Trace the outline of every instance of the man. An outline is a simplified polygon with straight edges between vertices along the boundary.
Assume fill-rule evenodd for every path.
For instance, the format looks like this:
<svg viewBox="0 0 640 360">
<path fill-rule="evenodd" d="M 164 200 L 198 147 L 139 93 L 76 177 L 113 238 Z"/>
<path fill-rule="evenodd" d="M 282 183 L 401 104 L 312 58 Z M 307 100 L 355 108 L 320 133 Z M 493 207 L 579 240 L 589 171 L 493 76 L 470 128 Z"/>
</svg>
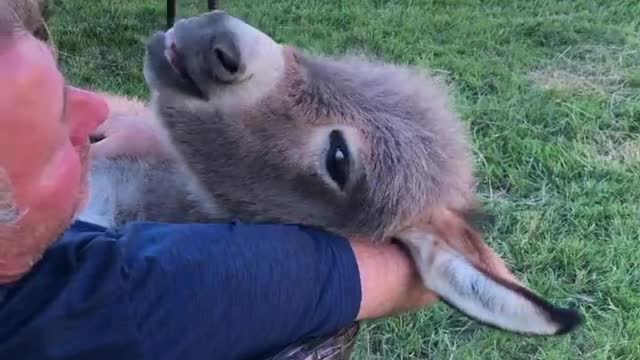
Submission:
<svg viewBox="0 0 640 360">
<path fill-rule="evenodd" d="M 293 342 L 330 334 L 355 322 L 428 306 L 438 300 L 432 293 L 424 290 L 408 256 L 395 245 L 371 246 L 299 226 L 227 224 L 162 224 L 132 223 L 121 229 L 109 229 L 73 220 L 86 198 L 86 176 L 90 134 L 108 117 L 109 108 L 99 95 L 69 86 L 60 73 L 49 48 L 26 31 L 18 29 L 16 21 L 0 8 L 0 173 L 0 355 L 0 359 L 265 359 Z M 120 132 L 114 130 L 112 142 Z"/>
</svg>

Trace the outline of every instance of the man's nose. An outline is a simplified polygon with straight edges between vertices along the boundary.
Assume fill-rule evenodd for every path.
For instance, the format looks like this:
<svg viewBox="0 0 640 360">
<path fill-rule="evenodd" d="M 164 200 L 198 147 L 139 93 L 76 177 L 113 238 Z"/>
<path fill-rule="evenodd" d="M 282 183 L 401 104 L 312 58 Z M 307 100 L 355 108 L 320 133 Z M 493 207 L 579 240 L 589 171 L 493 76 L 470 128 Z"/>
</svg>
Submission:
<svg viewBox="0 0 640 360">
<path fill-rule="evenodd" d="M 95 93 L 69 86 L 67 97 L 67 120 L 69 121 L 70 133 L 70 137 L 76 141 L 86 141 L 89 137 L 107 118 L 109 114 L 109 108 L 105 99 L 101 96 Z"/>
</svg>

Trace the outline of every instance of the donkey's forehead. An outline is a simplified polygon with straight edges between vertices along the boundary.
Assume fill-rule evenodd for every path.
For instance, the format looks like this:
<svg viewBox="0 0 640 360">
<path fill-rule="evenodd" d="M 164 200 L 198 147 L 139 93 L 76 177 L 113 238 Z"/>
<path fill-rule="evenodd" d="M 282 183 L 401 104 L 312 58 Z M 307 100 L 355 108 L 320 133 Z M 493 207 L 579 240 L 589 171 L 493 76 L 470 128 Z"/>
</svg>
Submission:
<svg viewBox="0 0 640 360">
<path fill-rule="evenodd" d="M 332 57 L 315 56 L 293 46 L 281 45 L 259 30 L 237 19 L 230 17 L 227 27 L 234 29 L 247 67 L 247 81 L 235 85 L 233 90 L 219 100 L 235 112 L 248 111 L 265 114 L 264 119 L 274 119 L 273 114 L 286 114 L 290 125 L 304 132 L 295 132 L 295 136 L 306 136 L 309 145 L 322 142 L 329 129 L 341 129 L 361 162 L 359 168 L 367 178 L 366 194 L 357 194 L 358 198 L 366 201 L 370 214 L 365 215 L 370 222 L 374 217 L 385 217 L 387 221 L 402 222 L 423 211 L 426 206 L 437 203 L 443 203 L 455 206 L 465 202 L 473 181 L 465 129 L 448 102 L 448 93 L 444 84 L 419 69 L 378 62 L 360 56 Z M 289 134 L 278 131 L 280 137 L 294 136 L 293 132 Z"/>
<path fill-rule="evenodd" d="M 354 57 L 332 59 L 296 54 L 295 71 L 286 71 L 288 89 L 282 92 L 293 101 L 289 103 L 292 108 L 296 121 L 322 127 L 351 129 L 347 134 L 356 148 L 367 180 L 367 201 L 372 217 L 377 214 L 395 222 L 404 222 L 421 213 L 425 208 L 436 204 L 465 207 L 473 187 L 473 173 L 465 126 L 448 104 L 448 93 L 444 84 L 421 71 L 405 67 L 373 62 Z"/>
<path fill-rule="evenodd" d="M 298 49 L 281 45 L 261 31 L 236 18 L 213 14 L 201 18 L 203 23 L 191 22 L 189 26 L 177 26 L 176 35 L 209 31 L 209 36 L 218 31 L 231 33 L 244 68 L 239 80 L 231 84 L 212 83 L 207 102 L 181 94 L 173 89 L 166 90 L 158 103 L 169 111 L 174 107 L 197 119 L 207 119 L 202 126 L 214 129 L 216 152 L 228 151 L 222 144 L 233 143 L 237 148 L 221 157 L 238 164 L 257 158 L 272 159 L 276 156 L 283 156 L 277 165 L 279 185 L 291 191 L 287 178 L 301 178 L 313 187 L 323 187 L 315 180 L 326 155 L 321 148 L 327 144 L 328 128 L 342 129 L 353 152 L 361 162 L 358 185 L 341 206 L 341 214 L 349 214 L 349 227 L 377 233 L 385 232 L 424 210 L 427 205 L 444 202 L 449 204 L 461 191 L 465 191 L 470 172 L 463 129 L 455 114 L 449 111 L 444 90 L 429 78 L 411 69 L 357 58 L 330 58 L 308 55 Z M 333 212 L 338 204 L 330 203 L 332 196 L 320 196 L 328 191 L 316 191 L 317 203 Z M 262 168 L 264 160 L 250 163 L 252 171 L 268 171 Z M 204 50 L 208 48 L 196 35 L 192 43 Z M 261 182 L 255 182 L 255 189 L 268 189 Z M 149 74 L 150 79 L 161 74 L 157 71 Z"/>
</svg>

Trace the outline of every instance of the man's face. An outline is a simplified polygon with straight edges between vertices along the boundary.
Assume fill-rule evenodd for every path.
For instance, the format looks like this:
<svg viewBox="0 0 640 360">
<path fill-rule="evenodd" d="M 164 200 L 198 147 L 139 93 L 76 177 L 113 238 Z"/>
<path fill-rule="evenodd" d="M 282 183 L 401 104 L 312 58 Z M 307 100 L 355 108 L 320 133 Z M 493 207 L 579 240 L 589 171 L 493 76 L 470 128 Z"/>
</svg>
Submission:
<svg viewBox="0 0 640 360">
<path fill-rule="evenodd" d="M 20 230 L 37 229 L 41 224 L 50 229 L 66 226 L 84 198 L 90 133 L 105 120 L 108 114 L 108 108 L 104 100 L 97 95 L 68 86 L 59 70 L 50 50 L 46 45 L 26 33 L 0 47 L 0 78 L 2 82 L 0 89 L 0 164 L 9 174 L 18 208 L 27 212 L 15 228 L 0 224 L 0 236 L 28 236 L 28 234 L 12 234 L 8 229 Z M 56 234 L 48 234 L 55 238 Z"/>
</svg>

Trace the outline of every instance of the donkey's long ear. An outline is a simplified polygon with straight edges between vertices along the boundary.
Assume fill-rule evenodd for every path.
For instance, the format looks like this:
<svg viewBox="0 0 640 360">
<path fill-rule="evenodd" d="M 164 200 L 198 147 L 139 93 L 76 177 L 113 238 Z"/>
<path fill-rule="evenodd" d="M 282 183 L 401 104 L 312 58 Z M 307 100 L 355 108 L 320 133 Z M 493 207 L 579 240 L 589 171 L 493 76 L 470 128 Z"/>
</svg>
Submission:
<svg viewBox="0 0 640 360">
<path fill-rule="evenodd" d="M 443 211 L 442 213 L 432 214 L 429 221 L 403 231 L 397 238 L 407 245 L 417 265 L 426 287 L 437 293 L 445 302 L 472 318 L 493 327 L 518 333 L 534 335 L 557 335 L 566 333 L 576 328 L 582 321 L 580 314 L 574 309 L 559 308 L 524 287 L 506 267 L 499 257 L 482 241 L 478 233 L 468 226 L 466 221 L 453 212 Z"/>
</svg>

